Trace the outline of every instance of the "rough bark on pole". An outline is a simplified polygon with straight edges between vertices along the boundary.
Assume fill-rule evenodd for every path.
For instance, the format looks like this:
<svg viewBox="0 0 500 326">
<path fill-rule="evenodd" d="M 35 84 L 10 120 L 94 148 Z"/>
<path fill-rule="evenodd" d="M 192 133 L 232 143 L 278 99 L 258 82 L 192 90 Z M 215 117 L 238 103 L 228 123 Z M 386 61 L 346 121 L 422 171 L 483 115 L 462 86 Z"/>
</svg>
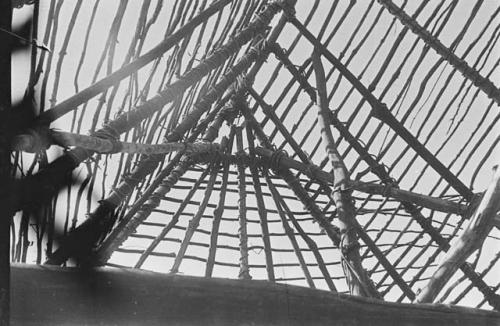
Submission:
<svg viewBox="0 0 500 326">
<path fill-rule="evenodd" d="M 269 281 L 275 281 L 274 267 L 268 222 L 263 196 L 262 187 L 261 187 L 258 169 L 255 165 L 251 164 L 250 163 L 249 168 L 251 172 L 256 201 L 257 209 L 262 232 L 262 238 L 266 263 L 266 269 Z M 255 148 L 254 141 L 255 139 L 252 130 L 249 126 L 246 126 L 248 146 L 251 159 L 255 159 Z"/>
<path fill-rule="evenodd" d="M 365 147 L 351 134 L 346 126 L 339 120 L 337 116 L 332 114 L 331 117 L 331 122 L 334 126 L 365 162 L 369 166 L 371 170 L 383 183 L 392 187 L 397 187 L 397 185 L 383 166 L 377 160 L 373 158 Z M 413 219 L 419 224 L 425 233 L 429 235 L 434 242 L 438 245 L 441 250 L 447 251 L 450 247 L 448 242 L 432 224 L 430 219 L 427 218 L 422 214 L 417 206 L 411 202 L 403 201 L 401 203 L 405 211 L 410 214 Z M 464 263 L 459 267 L 462 271 L 476 288 L 484 295 L 490 305 L 494 307 L 496 310 L 500 310 L 500 300 L 491 287 L 488 286 L 481 277 L 469 264 Z"/>
<path fill-rule="evenodd" d="M 198 208 L 196 213 L 193 218 L 189 221 L 184 238 L 176 255 L 173 265 L 171 269 L 171 273 L 178 273 L 180 266 L 188 248 L 190 242 L 197 228 L 199 227 L 200 221 L 207 206 L 209 202 L 214 186 L 217 176 L 220 164 L 220 162 L 217 158 L 206 170 L 210 170 L 210 177 L 207 183 L 207 186 L 203 195 L 203 198 Z M 183 204 L 188 202 L 188 200 L 184 200 Z M 195 192 L 198 188 L 194 188 Z"/>
<path fill-rule="evenodd" d="M 281 2 L 272 2 L 266 6 L 248 26 L 237 34 L 227 43 L 216 50 L 196 67 L 192 69 L 151 99 L 123 114 L 106 124 L 102 129 L 98 130 L 95 134 L 106 135 L 116 137 L 134 127 L 143 120 L 159 110 L 166 104 L 176 98 L 192 85 L 203 78 L 212 70 L 220 66 L 232 55 L 240 50 L 243 45 L 254 39 L 255 36 L 265 32 L 271 20 L 281 7 Z M 68 174 L 93 153 L 80 148 L 75 148 L 52 162 L 43 170 L 30 177 L 26 178 L 18 188 L 17 193 L 6 200 L 15 200 L 14 205 L 18 210 L 29 205 L 34 206 L 44 201 L 60 188 Z M 228 76 L 219 86 L 218 91 L 226 91 L 230 84 L 225 84 L 229 79 L 238 75 L 250 66 L 256 59 L 264 57 L 268 53 L 261 49 L 254 48 L 228 72 Z M 167 138 L 167 141 L 178 141 L 188 129 L 189 130 L 199 119 L 204 112 L 201 108 L 196 108 L 190 112 L 171 134 L 172 138 Z M 205 100 L 210 101 L 216 100 L 212 98 L 213 94 Z"/>
<path fill-rule="evenodd" d="M 237 164 L 238 176 L 238 193 L 239 197 L 238 202 L 238 216 L 239 226 L 238 230 L 240 254 L 240 268 L 238 277 L 241 279 L 251 279 L 249 268 L 249 263 L 248 258 L 249 254 L 248 247 L 247 220 L 246 193 L 245 166 L 240 163 Z M 236 139 L 237 151 L 236 155 L 240 154 L 244 154 L 242 130 L 242 127 L 237 127 L 235 132 L 236 134 Z"/>
<path fill-rule="evenodd" d="M 393 198 L 399 201 L 403 201 L 412 203 L 416 205 L 435 210 L 448 213 L 463 215 L 467 214 L 468 210 L 468 206 L 451 201 L 422 194 L 400 189 L 395 186 L 371 183 L 367 183 L 357 180 L 349 180 L 349 188 L 369 194 L 383 196 L 389 198 Z M 302 172 L 312 178 L 324 182 L 328 184 L 332 184 L 331 174 L 325 171 L 313 164 L 306 165 L 289 157 L 283 157 L 281 163 L 284 167 Z M 273 155 L 273 151 L 258 146 L 255 151 L 258 155 L 269 159 Z"/>
<path fill-rule="evenodd" d="M 336 69 L 342 74 L 366 100 L 372 108 L 372 115 L 385 123 L 394 130 L 396 134 L 405 140 L 411 148 L 448 182 L 456 191 L 468 201 L 471 201 L 474 195 L 470 189 L 438 159 L 401 123 L 395 118 L 384 103 L 378 100 L 342 62 L 337 58 L 302 24 L 293 15 L 288 14 L 288 19 L 315 48 L 318 51 L 329 61 L 333 64 Z"/>
<path fill-rule="evenodd" d="M 153 209 L 159 206 L 160 198 L 170 191 L 172 187 L 187 170 L 192 162 L 187 156 L 174 170 L 162 176 L 147 189 L 151 189 L 141 197 L 146 200 L 134 205 L 131 209 L 99 247 L 94 258 L 96 264 L 103 264 L 109 259 L 113 251 L 118 248 L 121 244 L 136 228 L 136 227 L 150 215 Z M 206 130 L 203 138 L 205 142 L 210 142 L 214 141 L 218 134 L 218 130 L 221 126 L 224 120 L 231 120 L 233 117 L 231 104 L 230 104 L 218 114 Z M 191 140 L 196 138 L 201 129 L 197 129 L 190 137 Z M 140 266 L 146 257 L 143 254 L 136 266 Z M 152 250 L 154 246 L 150 246 L 147 250 Z M 180 155 L 178 155 L 178 160 L 180 159 Z"/>
<path fill-rule="evenodd" d="M 446 284 L 459 268 L 473 252 L 480 248 L 494 225 L 496 215 L 500 209 L 500 167 L 496 166 L 494 170 L 494 176 L 492 181 L 483 196 L 480 203 L 462 234 L 453 242 L 450 248 L 442 260 L 431 278 L 427 284 L 417 296 L 416 302 L 432 302 Z"/>
<path fill-rule="evenodd" d="M 232 69 L 222 77 L 220 81 L 209 90 L 201 100 L 194 104 L 194 108 L 176 128 L 166 136 L 166 141 L 178 141 L 182 138 L 183 134 L 196 124 L 204 113 L 209 110 L 211 106 L 235 81 L 239 74 L 249 67 L 255 60 L 262 56 L 266 55 L 267 51 L 264 41 L 259 43 L 252 47 L 248 53 L 244 55 Z M 115 191 L 105 200 L 105 204 L 99 206 L 104 206 L 105 212 L 111 213 L 110 207 L 117 207 L 126 195 L 132 192 L 133 188 L 130 184 L 131 178 L 123 180 L 119 187 L 120 191 Z M 154 155 L 144 163 L 150 163 L 143 169 L 140 163 L 136 169 L 141 169 L 145 171 L 140 174 L 143 177 L 152 172 L 159 162 L 162 156 Z M 52 264 L 60 264 L 68 258 L 67 254 L 60 256 L 56 250 L 55 256 L 48 261 Z M 213 128 L 209 127 L 206 134 L 214 137 L 218 134 L 214 132 Z M 188 141 L 194 141 L 196 136 L 191 135 Z M 120 224 L 124 227 L 127 220 L 123 219 Z M 217 129 L 223 121 L 219 120 Z M 131 218 L 135 215 L 127 215 Z M 135 186 L 138 183 L 134 182 Z"/>
<path fill-rule="evenodd" d="M 221 186 L 218 203 L 213 213 L 214 214 L 210 236 L 209 254 L 208 254 L 206 266 L 205 271 L 205 277 L 211 277 L 213 272 L 217 247 L 219 230 L 222 217 L 224 210 L 225 203 L 228 185 L 229 172 L 230 164 L 229 160 L 222 160 L 222 170 L 223 168 Z M 234 130 L 232 129 L 229 135 L 225 152 L 230 154 L 233 145 L 234 135 Z"/>
<path fill-rule="evenodd" d="M 316 84 L 318 103 L 317 107 L 318 111 L 317 118 L 323 144 L 328 158 L 332 166 L 333 172 L 333 198 L 337 210 L 338 224 L 341 234 L 341 242 L 342 264 L 351 294 L 362 296 L 370 296 L 370 291 L 371 281 L 368 276 L 361 263 L 361 258 L 359 252 L 359 244 L 357 238 L 356 228 L 353 225 L 353 221 L 356 217 L 356 210 L 354 206 L 349 185 L 350 176 L 346 167 L 340 155 L 337 150 L 330 128 L 329 118 L 330 114 L 328 107 L 325 72 L 321 60 L 319 53 L 315 50 L 312 56 L 312 62 L 316 77 Z"/>
<path fill-rule="evenodd" d="M 104 154 L 124 153 L 150 155 L 164 154 L 179 151 L 184 151 L 188 154 L 194 153 L 199 151 L 214 150 L 218 148 L 210 148 L 217 145 L 202 142 L 194 143 L 166 142 L 159 144 L 150 144 L 123 142 L 115 140 L 60 131 L 51 130 L 46 143 L 47 145 L 50 143 L 65 147 L 75 146 L 99 153 Z M 47 148 L 38 147 L 39 139 L 44 136 L 34 133 L 18 135 L 14 139 L 12 145 L 12 150 L 24 151 L 34 153 Z"/>
</svg>

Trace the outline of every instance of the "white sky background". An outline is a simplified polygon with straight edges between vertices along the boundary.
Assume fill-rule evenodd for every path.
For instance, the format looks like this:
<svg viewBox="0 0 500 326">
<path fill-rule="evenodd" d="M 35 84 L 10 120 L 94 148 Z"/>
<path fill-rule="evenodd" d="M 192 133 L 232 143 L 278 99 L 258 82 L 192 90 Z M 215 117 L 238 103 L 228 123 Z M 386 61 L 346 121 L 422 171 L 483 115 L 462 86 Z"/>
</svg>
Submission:
<svg viewBox="0 0 500 326">
<path fill-rule="evenodd" d="M 119 0 L 101 1 L 78 85 L 80 90 L 91 84 L 96 64 L 101 55 Z M 73 79 L 82 49 L 83 40 L 94 1 L 84 1 L 64 61 L 57 97 L 58 102 L 76 93 Z M 458 150 L 469 136 L 467 129 L 473 130 L 491 101 L 483 94 L 479 94 L 472 109 L 479 114 L 468 114 L 465 122 L 438 157 L 446 166 L 458 154 Z M 142 1 L 129 1 L 119 37 L 113 69 L 121 66 L 135 29 L 136 20 Z M 436 72 L 425 90 L 424 98 L 429 97 L 428 101 L 421 100 L 405 124 L 415 135 L 425 114 L 419 114 L 411 124 L 419 106 L 426 113 L 450 70 L 450 65 L 441 65 L 437 71 L 444 69 L 441 78 Z M 392 20 L 392 16 L 384 12 L 373 34 L 349 67 L 355 74 L 359 74 Z M 329 44 L 329 50 L 337 56 L 341 52 L 369 1 L 358 1 L 352 12 Z M 48 109 L 52 92 L 53 74 L 63 39 L 76 0 L 66 0 L 62 6 L 52 68 L 45 104 Z M 463 25 L 474 2 L 461 0 L 439 38 L 445 45 L 449 45 Z M 429 168 L 423 179 L 414 186 L 414 182 L 425 162 L 418 159 L 411 171 L 400 183 L 401 188 L 428 194 L 435 183 L 436 174 Z M 476 36 L 498 5 L 497 0 L 485 0 L 483 6 L 456 51 L 459 56 Z M 412 101 L 427 70 L 439 57 L 430 49 L 424 62 L 413 76 L 414 81 L 408 90 L 407 97 L 394 111 L 400 119 Z M 22 97 L 29 72 L 29 53 L 14 58 L 13 67 L 14 99 Z M 474 168 L 499 134 L 498 122 L 460 174 L 460 179 L 469 186 Z M 377 97 L 416 38 L 410 31 L 374 93 Z M 390 46 L 403 27 L 398 22 L 388 36 L 388 42 L 361 80 L 366 86 L 372 81 Z M 419 54 L 422 47 L 422 41 L 402 70 L 400 78 L 384 98 L 385 103 L 393 103 Z M 476 178 L 472 188 L 475 192 L 484 191 L 491 177 L 491 168 L 496 162 L 493 154 Z M 265 98 L 267 103 L 274 103 L 290 79 L 288 72 L 282 70 Z M 464 78 L 457 72 L 449 87 L 428 121 L 437 119 L 441 107 L 448 103 Z M 310 101 L 302 92 L 285 121 L 290 130 Z M 308 29 L 317 36 L 332 2 L 323 0 Z M 277 62 L 272 54 L 257 77 L 254 88 L 259 91 L 263 89 Z M 300 66 L 312 51 L 311 45 L 302 39 L 290 56 L 292 62 Z M 498 241 L 487 241 L 476 271 L 481 271 L 498 251 Z M 165 25 L 156 23 L 146 38 L 143 53 L 159 42 L 163 37 Z M 172 262 L 159 257 L 149 257 L 143 268 L 164 272 L 168 272 Z M 204 275 L 204 264 L 184 258 L 180 273 L 196 275 Z M 448 123 L 443 123 L 426 145 L 434 153 L 447 135 Z M 339 112 L 340 119 L 344 122 L 361 98 L 355 91 Z M 478 53 L 499 22 L 498 17 L 466 60 L 469 64 L 473 63 Z M 405 147 L 399 138 L 382 160 L 389 166 Z M 330 108 L 336 108 L 349 90 L 349 84 L 344 80 L 330 102 Z M 295 28 L 288 24 L 278 41 L 285 49 L 297 34 Z M 121 253 L 113 257 L 112 262 L 132 267 L 139 256 Z M 297 18 L 303 23 L 313 1 L 299 0 L 296 6 Z M 237 263 L 239 254 L 235 251 L 219 249 L 216 260 Z M 329 34 L 347 6 L 348 1 L 341 0 L 338 8 L 327 28 L 325 35 Z M 369 107 L 365 104 L 350 128 L 355 134 L 369 113 Z M 353 44 L 358 42 L 379 10 L 379 5 L 375 4 Z M 301 274 L 300 268 L 275 268 L 276 277 L 293 277 Z M 237 278 L 237 269 L 218 266 L 214 271 L 215 276 Z M 42 1 L 40 12 L 41 21 L 38 40 L 43 39 L 44 23 L 50 1 Z M 274 253 L 275 265 L 296 260 L 293 253 Z M 500 267 L 496 266 L 484 278 L 491 287 L 497 284 Z M 459 304 L 475 306 L 483 297 L 472 289 L 472 294 Z M 398 177 L 414 152 L 409 151 L 402 162 L 395 166 L 391 174 Z M 54 127 L 69 131 L 72 113 L 55 122 Z M 163 242 L 155 251 L 177 252 L 179 243 Z M 486 76 L 500 54 L 497 46 L 481 74 Z M 418 22 L 422 25 L 439 1 L 433 0 L 419 17 Z M 23 21 L 30 13 L 31 6 L 15 11 L 15 24 Z M 374 118 L 360 137 L 365 143 L 379 122 Z M 306 152 L 311 154 L 319 134 L 316 130 L 303 147 Z M 124 247 L 145 249 L 149 243 L 131 239 L 124 243 Z M 263 264 L 263 253 L 257 250 L 250 253 L 250 264 Z M 378 136 L 369 151 L 374 155 L 385 144 L 383 136 Z M 272 238 L 273 247 L 289 248 L 289 242 L 283 237 Z M 205 256 L 209 249 L 190 246 L 187 254 Z M 222 222 L 221 232 L 236 233 L 236 223 Z M 339 261 L 338 253 L 333 249 L 323 255 L 326 262 Z M 265 269 L 256 267 L 250 271 L 254 279 L 266 278 Z M 138 233 L 157 235 L 158 228 L 141 226 Z M 166 214 L 153 214 L 147 221 L 165 223 Z M 173 1 L 165 1 L 161 17 L 168 18 Z M 311 158 L 318 166 L 324 157 L 322 147 Z M 237 193 L 228 193 L 226 204 L 237 206 Z M 293 137 L 299 142 L 308 130 L 301 125 Z M 239 240 L 221 236 L 220 243 L 237 246 Z M 348 167 L 354 165 L 357 157 L 352 150 L 345 160 Z M 182 199 L 188 191 L 176 189 L 167 195 Z M 485 121 L 492 121 L 498 114 L 498 106 L 494 105 Z M 489 78 L 498 86 L 500 79 L 500 72 L 496 68 Z M 313 108 L 305 117 L 308 126 L 314 122 L 316 113 Z M 88 133 L 92 118 L 84 120 L 80 133 Z M 143 82 L 150 70 L 150 64 L 141 70 L 139 81 Z M 261 228 L 255 223 L 249 223 L 249 233 L 258 234 Z M 406 13 L 413 13 L 419 1 L 409 1 Z M 167 236 L 182 239 L 185 231 L 174 230 Z M 191 240 L 206 243 L 209 236 L 197 234 Z M 115 113 L 126 89 L 123 86 L 117 95 Z M 81 222 L 87 211 L 87 204 L 82 204 L 78 213 Z M 211 219 L 203 218 L 201 228 L 211 230 Z M 419 139 L 423 141 L 430 129 L 431 123 L 427 123 Z M 287 201 L 293 210 L 303 210 L 299 202 Z M 338 266 L 330 266 L 331 275 L 340 276 L 341 271 Z M 332 89 L 337 77 L 336 72 L 327 84 L 328 92 Z M 325 237 L 316 237 L 319 246 L 329 245 Z M 386 220 L 383 216 L 370 229 L 383 226 Z M 455 173 L 467 155 L 463 155 L 452 169 Z M 271 224 L 271 233 L 282 230 L 279 223 Z M 310 223 L 303 223 L 312 232 L 318 232 L 318 227 Z M 459 112 L 463 112 L 475 89 L 473 88 Z M 217 204 L 219 191 L 215 191 L 209 203 Z M 257 212 L 249 210 L 247 218 L 258 220 Z M 156 80 L 148 97 L 152 97 L 161 80 Z M 95 109 L 98 97 L 90 100 L 89 111 Z M 383 242 L 389 243 L 396 240 L 385 232 Z M 260 238 L 250 238 L 250 245 L 261 245 Z M 401 222 L 390 226 L 404 228 L 407 221 L 400 218 Z M 237 217 L 237 210 L 228 210 L 225 216 Z M 189 205 L 185 212 L 196 213 L 196 205 Z M 413 264 L 421 267 L 428 257 L 423 257 Z M 353 177 L 366 168 L 362 163 L 354 172 Z M 433 195 L 438 196 L 445 186 L 442 182 Z M 269 122 L 264 129 L 269 135 L 274 127 Z M 60 197 L 60 210 L 65 211 L 65 198 Z M 344 281 L 335 281 L 336 286 L 345 291 Z M 375 181 L 374 175 L 366 175 L 362 181 Z M 106 191 L 110 190 L 114 176 L 108 178 Z M 200 173 L 188 172 L 185 177 L 196 178 Z M 365 223 L 371 215 L 361 215 L 360 222 Z M 265 198 L 269 209 L 275 209 L 271 200 Z M 332 67 L 323 57 L 323 63 L 327 71 Z M 203 192 L 199 190 L 193 199 L 200 200 Z M 175 211 L 176 205 L 170 202 L 168 211 Z M 278 134 L 274 140 L 279 145 L 283 138 Z M 53 158 L 61 152 L 52 150 L 49 157 Z M 283 194 L 292 196 L 291 190 L 281 189 Z M 253 196 L 248 196 L 248 205 L 254 205 Z M 420 229 L 414 222 L 408 231 Z M 263 119 L 262 111 L 257 111 L 257 120 Z M 190 217 L 184 217 L 180 223 L 186 225 Z M 434 214 L 436 220 L 444 219 L 442 214 Z M 490 235 L 499 237 L 500 233 L 495 229 Z M 397 291 L 387 299 L 398 299 Z M 325 283 L 318 280 L 316 286 L 323 288 Z M 213 207 L 204 212 L 209 216 L 213 213 Z M 282 104 L 276 111 L 281 113 L 286 105 Z M 373 258 L 365 261 L 368 266 L 373 265 Z M 307 260 L 313 260 L 309 252 L 305 252 Z M 291 284 L 306 285 L 305 281 L 298 281 Z M 344 141 L 340 147 L 341 152 L 347 147 Z M 229 181 L 236 181 L 236 175 L 231 175 Z M 282 102 L 288 104 L 291 94 Z M 385 135 L 387 126 L 378 134 Z M 98 78 L 106 75 L 104 68 Z M 398 250 L 394 250 L 391 255 L 398 255 Z M 314 76 L 308 79 L 314 85 Z M 286 150 L 292 154 L 292 149 L 287 146 Z M 179 185 L 192 185 L 180 181 Z M 152 2 L 150 14 L 156 2 Z M 97 197 L 102 195 L 97 188 Z M 350 55 L 351 46 L 345 56 Z M 432 90 L 433 82 L 438 86 Z M 408 242 L 415 236 L 410 234 Z"/>
</svg>

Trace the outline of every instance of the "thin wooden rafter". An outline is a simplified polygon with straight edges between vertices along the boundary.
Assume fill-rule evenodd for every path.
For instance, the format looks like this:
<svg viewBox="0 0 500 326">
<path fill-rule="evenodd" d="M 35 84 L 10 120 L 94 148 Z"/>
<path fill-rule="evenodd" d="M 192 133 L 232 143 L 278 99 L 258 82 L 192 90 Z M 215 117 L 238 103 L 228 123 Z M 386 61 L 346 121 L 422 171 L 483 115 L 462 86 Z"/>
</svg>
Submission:
<svg viewBox="0 0 500 326">
<path fill-rule="evenodd" d="M 390 0 L 376 0 L 392 14 L 396 16 L 400 21 L 428 45 L 432 48 L 450 64 L 459 71 L 476 86 L 484 92 L 489 97 L 493 99 L 496 103 L 500 105 L 500 89 L 493 84 L 489 79 L 480 75 L 481 74 L 469 66 L 466 61 L 462 60 L 436 38 L 409 16 L 402 9 L 397 6 Z"/>
<path fill-rule="evenodd" d="M 473 195 L 472 191 L 447 168 L 398 121 L 387 108 L 385 104 L 379 101 L 329 50 L 309 31 L 292 15 L 287 15 L 289 20 L 301 33 L 305 37 L 310 41 L 320 53 L 333 64 L 336 68 L 363 96 L 372 107 L 372 114 L 375 118 L 379 119 L 388 125 L 402 138 L 431 166 L 446 180 L 447 180 L 454 189 L 468 201 L 472 199 Z"/>
</svg>

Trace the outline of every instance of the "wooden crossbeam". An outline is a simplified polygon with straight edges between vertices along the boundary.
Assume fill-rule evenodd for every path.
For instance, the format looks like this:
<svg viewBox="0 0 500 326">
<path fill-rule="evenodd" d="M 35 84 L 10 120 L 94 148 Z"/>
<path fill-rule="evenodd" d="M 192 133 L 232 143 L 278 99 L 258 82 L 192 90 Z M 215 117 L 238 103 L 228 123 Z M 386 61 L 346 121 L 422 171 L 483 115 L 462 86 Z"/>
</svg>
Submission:
<svg viewBox="0 0 500 326">
<path fill-rule="evenodd" d="M 166 142 L 159 144 L 150 144 L 123 142 L 104 138 L 54 130 L 49 130 L 47 137 L 47 141 L 44 146 L 40 147 L 40 137 L 44 137 L 36 133 L 32 133 L 19 135 L 13 138 L 12 150 L 23 151 L 34 153 L 43 150 L 51 143 L 64 147 L 70 147 L 75 146 L 89 150 L 94 152 L 106 154 L 121 153 L 153 155 L 182 151 L 188 154 L 200 151 L 213 150 L 217 150 L 214 144 L 203 142 L 192 143 L 170 142 Z"/>
<path fill-rule="evenodd" d="M 397 188 L 390 185 L 384 185 L 372 183 L 368 183 L 356 180 L 349 180 L 348 184 L 351 189 L 370 194 L 393 198 L 399 201 L 406 202 L 410 202 L 416 205 L 443 212 L 464 215 L 468 212 L 468 206 L 462 204 L 439 198 L 429 196 Z M 308 166 L 300 162 L 288 157 L 283 157 L 280 162 L 288 168 L 294 169 L 303 173 L 314 179 L 320 180 L 332 184 L 331 174 L 312 164 Z M 258 147 L 255 150 L 258 155 L 269 158 L 273 155 L 273 151 Z"/>
<path fill-rule="evenodd" d="M 479 205 L 464 231 L 453 243 L 429 281 L 416 298 L 416 302 L 432 302 L 449 280 L 472 253 L 481 247 L 484 241 L 495 224 L 495 219 L 500 209 L 500 168 L 496 165 L 493 179 L 483 196 Z"/>
<path fill-rule="evenodd" d="M 472 200 L 473 194 L 471 190 L 439 160 L 414 136 L 394 117 L 385 104 L 379 101 L 359 80 L 341 61 L 337 58 L 302 24 L 292 15 L 288 14 L 289 22 L 293 24 L 308 41 L 312 43 L 317 50 L 329 61 L 333 64 L 338 71 L 347 79 L 366 100 L 372 108 L 372 115 L 376 118 L 381 120 L 393 129 L 397 135 L 404 139 L 413 150 L 421 157 L 436 171 L 462 196 L 468 201 Z"/>
<path fill-rule="evenodd" d="M 240 50 L 243 45 L 253 40 L 255 36 L 260 35 L 265 32 L 272 19 L 281 8 L 281 3 L 274 2 L 267 5 L 248 26 L 239 32 L 227 43 L 213 52 L 198 65 L 190 70 L 180 78 L 168 86 L 156 96 L 140 105 L 123 114 L 106 124 L 98 133 L 117 136 L 131 129 L 143 120 L 161 109 L 164 105 L 173 100 L 183 93 L 186 89 L 200 80 L 212 70 L 222 65 L 232 55 Z M 69 172 L 76 168 L 79 164 L 90 157 L 93 153 L 80 148 L 75 148 L 52 162 L 43 170 L 30 177 L 24 179 L 17 192 L 9 200 L 14 202 L 15 208 L 19 210 L 28 205 L 36 205 L 44 200 L 60 188 Z M 205 97 L 205 103 L 199 103 L 176 127 L 167 138 L 167 141 L 179 141 L 187 131 L 192 128 L 206 111 L 208 102 L 212 103 L 220 96 L 218 92 L 225 92 L 229 87 L 231 83 L 230 79 L 237 76 L 245 70 L 256 60 L 265 57 L 266 52 L 261 49 L 256 51 L 255 47 L 245 55 L 226 75 L 210 95 Z"/>
<path fill-rule="evenodd" d="M 48 123 L 57 119 L 63 115 L 75 109 L 79 106 L 110 87 L 117 84 L 120 81 L 134 73 L 170 49 L 177 44 L 184 38 L 190 35 L 196 27 L 207 21 L 210 17 L 224 9 L 233 0 L 220 0 L 210 5 L 209 7 L 190 20 L 186 24 L 170 35 L 163 41 L 150 50 L 133 61 L 125 65 L 118 70 L 76 94 L 56 105 L 52 108 L 42 113 L 38 118 L 42 123 Z"/>
</svg>

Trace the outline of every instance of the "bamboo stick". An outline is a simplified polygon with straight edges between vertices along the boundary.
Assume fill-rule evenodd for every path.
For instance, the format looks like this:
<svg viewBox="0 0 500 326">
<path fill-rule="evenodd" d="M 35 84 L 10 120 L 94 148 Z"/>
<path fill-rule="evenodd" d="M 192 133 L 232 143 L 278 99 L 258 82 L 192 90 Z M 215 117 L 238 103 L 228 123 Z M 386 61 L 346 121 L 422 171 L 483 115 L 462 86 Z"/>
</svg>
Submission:
<svg viewBox="0 0 500 326">
<path fill-rule="evenodd" d="M 334 190 L 332 196 L 337 210 L 338 224 L 341 234 L 341 250 L 342 254 L 344 271 L 351 295 L 370 296 L 369 287 L 370 281 L 368 276 L 361 263 L 361 258 L 358 250 L 359 246 L 356 229 L 353 225 L 353 221 L 356 217 L 356 210 L 354 206 L 349 185 L 350 176 L 344 163 L 340 155 L 337 150 L 330 128 L 329 118 L 330 114 L 327 96 L 325 75 L 324 70 L 319 53 L 315 50 L 312 56 L 313 67 L 315 72 L 318 103 L 318 114 L 317 118 L 320 130 L 322 140 L 325 150 L 333 169 L 333 178 Z"/>
<path fill-rule="evenodd" d="M 469 66 L 466 61 L 461 59 L 453 53 L 453 51 L 441 43 L 438 38 L 433 37 L 426 29 L 419 25 L 417 21 L 413 19 L 409 16 L 401 9 L 390 0 L 377 0 L 380 4 L 386 8 L 389 12 L 397 17 L 403 25 L 407 27 L 415 34 L 440 55 L 445 60 L 456 69 L 459 71 L 477 87 L 483 91 L 486 95 L 500 105 L 500 89 L 493 84 L 488 78 L 484 77 L 477 71 Z"/>
<path fill-rule="evenodd" d="M 307 155 L 302 150 L 285 127 L 283 125 L 280 120 L 273 111 L 256 92 L 250 89 L 250 93 L 261 106 L 265 114 L 272 120 L 302 161 L 306 164 L 304 173 L 312 177 L 316 172 L 325 174 L 325 178 L 319 182 L 321 186 L 317 193 L 324 191 L 329 198 L 333 201 L 333 197 L 328 184 L 331 180 L 331 176 L 311 163 Z M 416 297 L 413 292 L 374 242 L 366 233 L 362 227 L 354 219 L 354 224 L 357 233 L 367 245 L 401 289 L 406 296 L 412 300 Z M 277 43 L 269 45 L 271 50 L 281 62 L 282 62 L 311 98 L 312 103 L 317 102 L 316 93 L 305 77 L 301 75 Z M 284 156 L 282 159 L 284 165 L 290 159 Z"/>
<path fill-rule="evenodd" d="M 481 201 L 474 214 L 470 220 L 468 225 L 460 236 L 454 242 L 449 249 L 431 278 L 427 284 L 417 296 L 416 302 L 432 302 L 449 280 L 473 252 L 480 248 L 493 227 L 495 217 L 500 209 L 500 169 L 498 165 L 494 169 L 494 174 L 493 179 L 485 192 Z"/>
</svg>

